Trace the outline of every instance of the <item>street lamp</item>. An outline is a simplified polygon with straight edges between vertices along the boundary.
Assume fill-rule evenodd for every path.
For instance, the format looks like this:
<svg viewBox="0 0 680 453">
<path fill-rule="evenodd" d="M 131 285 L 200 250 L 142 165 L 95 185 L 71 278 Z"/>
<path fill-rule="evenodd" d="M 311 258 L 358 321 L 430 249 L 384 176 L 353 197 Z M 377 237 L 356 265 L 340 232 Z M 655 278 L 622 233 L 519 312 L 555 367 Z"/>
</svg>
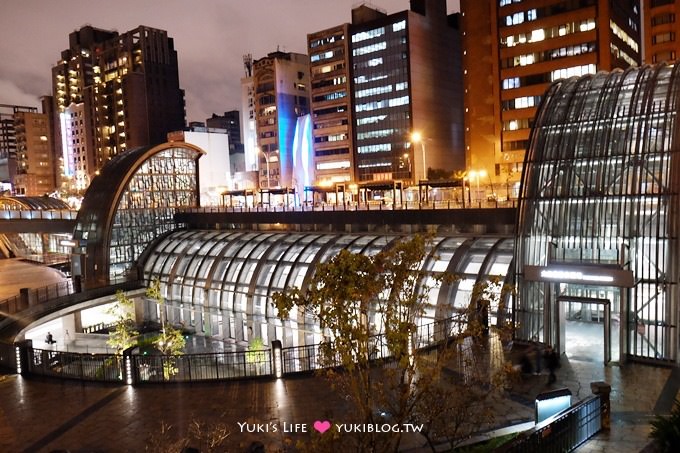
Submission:
<svg viewBox="0 0 680 453">
<path fill-rule="evenodd" d="M 427 170 L 426 159 L 425 140 L 421 133 L 416 131 L 411 134 L 411 141 L 414 143 L 420 143 L 422 148 L 423 176 L 423 180 L 427 180 Z"/>
<path fill-rule="evenodd" d="M 481 204 L 482 198 L 480 192 L 480 179 L 485 177 L 487 176 L 487 172 L 483 169 L 478 171 L 472 170 L 468 173 L 470 177 L 475 179 L 476 181 L 476 197 Z"/>
</svg>

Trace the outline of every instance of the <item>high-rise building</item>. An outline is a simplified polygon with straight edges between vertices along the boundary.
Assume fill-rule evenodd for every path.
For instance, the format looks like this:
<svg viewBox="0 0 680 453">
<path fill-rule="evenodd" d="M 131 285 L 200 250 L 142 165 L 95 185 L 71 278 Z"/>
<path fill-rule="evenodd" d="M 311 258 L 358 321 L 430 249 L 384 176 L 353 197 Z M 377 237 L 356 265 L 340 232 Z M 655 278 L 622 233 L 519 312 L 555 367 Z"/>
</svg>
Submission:
<svg viewBox="0 0 680 453">
<path fill-rule="evenodd" d="M 50 193 L 55 190 L 54 167 L 50 131 L 50 120 L 47 114 L 34 112 L 18 112 L 14 114 L 15 120 L 17 173 L 14 182 L 14 192 L 19 195 L 40 196 Z"/>
<path fill-rule="evenodd" d="M 307 35 L 307 39 L 310 58 L 311 108 L 313 125 L 314 171 L 316 185 L 330 185 L 334 183 L 356 180 L 353 147 L 353 127 L 351 93 L 351 80 L 349 58 L 350 53 L 349 46 L 350 40 L 349 23 Z"/>
<path fill-rule="evenodd" d="M 348 179 L 358 182 L 406 180 L 414 181 L 426 179 L 435 174 L 445 175 L 464 168 L 464 160 L 460 41 L 457 26 L 457 15 L 447 15 L 445 0 L 411 0 L 410 10 L 392 14 L 364 4 L 352 10 L 352 23 L 339 26 L 308 35 L 312 80 L 312 106 L 317 183 L 322 185 Z"/>
<path fill-rule="evenodd" d="M 243 131 L 245 150 L 245 166 L 247 171 L 258 169 L 259 173 L 259 186 L 265 188 L 277 188 L 293 187 L 293 145 L 297 122 L 297 118 L 309 114 L 309 57 L 303 54 L 275 51 L 265 57 L 254 61 L 248 55 L 244 58 L 246 77 L 242 79 L 243 112 L 247 117 L 243 123 Z"/>
<path fill-rule="evenodd" d="M 555 80 L 641 64 L 640 14 L 638 0 L 566 0 L 562 1 L 548 0 L 461 0 L 463 51 L 467 170 L 484 171 L 491 181 L 504 184 L 518 181 L 535 113 L 548 86 Z"/>
<path fill-rule="evenodd" d="M 645 51 L 644 59 L 645 63 L 653 64 L 665 61 L 671 63 L 677 61 L 680 54 L 680 0 L 642 0 L 643 7 Z"/>
<path fill-rule="evenodd" d="M 57 65 L 52 68 L 55 112 L 58 116 L 59 136 L 65 171 L 73 178 L 75 185 L 89 184 L 89 179 L 111 158 L 117 154 L 136 147 L 164 143 L 167 132 L 183 129 L 185 121 L 184 95 L 179 86 L 177 56 L 172 38 L 168 37 L 166 31 L 142 26 L 121 35 L 114 31 L 107 31 L 87 26 L 69 34 L 69 49 L 64 50 Z"/>
</svg>

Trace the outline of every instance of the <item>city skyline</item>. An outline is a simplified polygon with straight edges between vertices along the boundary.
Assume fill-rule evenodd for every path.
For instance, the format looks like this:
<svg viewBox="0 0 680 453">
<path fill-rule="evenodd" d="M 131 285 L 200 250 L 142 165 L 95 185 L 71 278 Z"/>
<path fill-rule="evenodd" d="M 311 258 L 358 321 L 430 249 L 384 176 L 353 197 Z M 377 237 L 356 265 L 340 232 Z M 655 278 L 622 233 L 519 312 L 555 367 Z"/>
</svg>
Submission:
<svg viewBox="0 0 680 453">
<path fill-rule="evenodd" d="M 306 53 L 306 34 L 351 21 L 351 8 L 362 3 L 355 0 L 326 1 L 298 0 L 283 0 L 277 1 L 257 0 L 246 3 L 210 1 L 201 3 L 201 9 L 187 2 L 154 0 L 141 3 L 125 0 L 115 3 L 102 3 L 95 9 L 87 9 L 81 1 L 50 2 L 10 0 L 5 6 L 0 22 L 0 60 L 11 63 L 0 66 L 0 103 L 39 106 L 39 96 L 51 95 L 50 69 L 56 63 L 62 50 L 68 47 L 68 34 L 86 24 L 123 33 L 140 25 L 166 30 L 175 43 L 179 61 L 180 86 L 185 92 L 187 121 L 203 121 L 212 114 L 241 108 L 240 78 L 244 76 L 243 54 L 252 54 L 253 58 L 259 59 L 276 50 Z M 392 13 L 408 9 L 410 0 L 374 0 L 366 3 Z M 297 18 L 304 18 L 304 25 L 284 27 L 277 25 L 282 18 L 291 22 Z M 448 0 L 448 12 L 459 11 L 458 0 Z M 26 24 L 34 24 L 27 32 Z M 162 12 L 155 8 L 163 4 Z M 133 8 L 138 13 L 129 14 Z"/>
</svg>

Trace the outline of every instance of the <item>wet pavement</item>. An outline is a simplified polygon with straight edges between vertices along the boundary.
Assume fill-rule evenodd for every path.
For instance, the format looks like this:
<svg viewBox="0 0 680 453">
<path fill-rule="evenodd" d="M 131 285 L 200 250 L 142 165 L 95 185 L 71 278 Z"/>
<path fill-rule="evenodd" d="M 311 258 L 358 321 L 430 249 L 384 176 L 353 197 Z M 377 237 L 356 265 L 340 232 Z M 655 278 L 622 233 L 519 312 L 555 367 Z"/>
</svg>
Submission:
<svg viewBox="0 0 680 453">
<path fill-rule="evenodd" d="M 268 452 L 279 451 L 293 442 L 294 434 L 283 433 L 283 426 L 303 425 L 309 430 L 317 420 L 341 421 L 344 416 L 344 402 L 323 379 L 312 375 L 276 380 L 260 380 L 176 385 L 118 386 L 23 377 L 16 375 L 0 375 L 0 452 L 48 452 L 64 450 L 73 453 L 98 452 L 141 452 L 154 443 L 151 435 L 159 436 L 162 424 L 171 427 L 168 439 L 186 435 L 192 421 L 208 425 L 222 424 L 230 433 L 227 451 L 246 451 L 253 441 L 262 441 Z M 649 423 L 654 413 L 667 413 L 678 390 L 680 374 L 670 369 L 638 364 L 606 366 L 591 362 L 565 359 L 558 373 L 558 383 L 547 385 L 547 375 L 525 375 L 505 400 L 499 400 L 495 408 L 498 426 L 531 420 L 535 395 L 550 389 L 566 387 L 572 391 L 574 401 L 590 396 L 590 382 L 603 381 L 611 384 L 612 419 L 611 430 L 600 434 L 576 451 L 583 452 L 638 452 L 648 444 Z M 410 452 L 425 451 L 422 438 L 416 435 L 407 439 L 404 449 Z M 249 434 L 249 429 L 270 430 Z"/>
<path fill-rule="evenodd" d="M 281 451 L 291 444 L 295 434 L 283 432 L 284 424 L 290 429 L 304 425 L 309 431 L 317 420 L 343 421 L 346 417 L 344 400 L 321 378 L 310 375 L 274 380 L 254 380 L 176 385 L 116 386 L 4 374 L 0 371 L 0 453 L 68 451 L 72 453 L 141 452 L 166 440 L 186 436 L 192 423 L 199 422 L 206 426 L 220 424 L 228 430 L 228 451 L 244 452 L 255 441 L 263 442 L 267 452 Z M 667 368 L 631 363 L 624 366 L 602 364 L 600 349 L 571 350 L 570 358 L 563 358 L 556 384 L 548 385 L 548 375 L 524 375 L 505 399 L 498 400 L 494 408 L 496 415 L 495 427 L 525 422 L 533 419 L 534 401 L 538 393 L 561 387 L 570 388 L 575 402 L 590 396 L 590 382 L 605 381 L 611 385 L 612 422 L 610 431 L 600 433 L 576 451 L 583 452 L 637 452 L 649 445 L 650 422 L 655 414 L 668 414 L 680 387 L 680 368 Z M 0 298 L 15 295 L 20 287 L 31 286 L 25 282 L 38 282 L 42 285 L 61 278 L 55 270 L 15 260 L 0 260 Z M 430 451 L 423 447 L 424 440 L 416 434 L 405 440 L 404 450 L 411 452 Z M 197 339 L 193 347 L 197 350 L 215 347 Z M 169 435 L 161 436 L 162 426 L 170 427 Z M 226 351 L 234 345 L 222 345 Z"/>
</svg>

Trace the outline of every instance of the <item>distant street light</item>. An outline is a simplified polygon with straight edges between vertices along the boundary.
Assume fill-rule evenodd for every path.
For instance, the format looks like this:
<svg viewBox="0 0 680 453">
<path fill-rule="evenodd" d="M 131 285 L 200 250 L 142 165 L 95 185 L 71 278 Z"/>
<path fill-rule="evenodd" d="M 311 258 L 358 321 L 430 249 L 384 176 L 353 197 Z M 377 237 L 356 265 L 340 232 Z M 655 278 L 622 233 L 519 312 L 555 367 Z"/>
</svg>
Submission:
<svg viewBox="0 0 680 453">
<path fill-rule="evenodd" d="M 423 174 L 423 180 L 427 180 L 427 167 L 426 160 L 425 139 L 420 132 L 416 131 L 411 134 L 411 141 L 414 143 L 420 143 L 422 150 Z"/>
<path fill-rule="evenodd" d="M 487 171 L 483 169 L 478 171 L 472 170 L 468 173 L 470 177 L 475 179 L 476 181 L 476 190 L 477 194 L 476 197 L 481 204 L 481 202 L 483 197 L 481 196 L 480 189 L 480 179 L 486 177 L 487 175 Z"/>
</svg>

